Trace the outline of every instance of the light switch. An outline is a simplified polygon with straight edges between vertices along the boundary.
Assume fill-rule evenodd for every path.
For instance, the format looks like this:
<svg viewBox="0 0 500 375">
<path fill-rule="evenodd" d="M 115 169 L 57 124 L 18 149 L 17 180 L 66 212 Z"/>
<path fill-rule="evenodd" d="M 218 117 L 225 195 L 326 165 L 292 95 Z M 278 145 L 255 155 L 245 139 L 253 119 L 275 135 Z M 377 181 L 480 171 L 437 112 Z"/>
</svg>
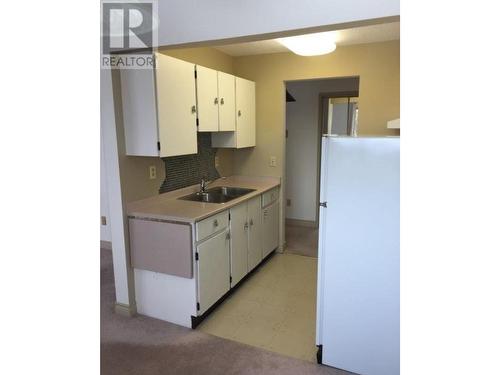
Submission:
<svg viewBox="0 0 500 375">
<path fill-rule="evenodd" d="M 270 164 L 268 164 L 272 167 L 276 167 L 277 159 L 276 161 L 276 156 L 271 156 L 270 159 Z"/>
<path fill-rule="evenodd" d="M 149 178 L 152 179 L 156 179 L 156 167 L 154 166 L 150 166 L 149 169 Z"/>
</svg>

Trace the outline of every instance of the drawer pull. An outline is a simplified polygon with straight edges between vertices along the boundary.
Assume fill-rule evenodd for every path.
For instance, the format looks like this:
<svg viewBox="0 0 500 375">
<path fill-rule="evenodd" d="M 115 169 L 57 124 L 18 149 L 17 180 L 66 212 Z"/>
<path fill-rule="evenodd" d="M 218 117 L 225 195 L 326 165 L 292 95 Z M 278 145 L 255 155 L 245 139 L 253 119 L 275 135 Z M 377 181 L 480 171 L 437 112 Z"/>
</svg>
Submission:
<svg viewBox="0 0 500 375">
<path fill-rule="evenodd" d="M 219 224 L 217 219 L 215 219 L 213 223 L 214 227 L 218 227 Z"/>
<path fill-rule="evenodd" d="M 248 222 L 245 222 L 244 226 L 244 230 L 248 230 L 249 225 Z"/>
</svg>

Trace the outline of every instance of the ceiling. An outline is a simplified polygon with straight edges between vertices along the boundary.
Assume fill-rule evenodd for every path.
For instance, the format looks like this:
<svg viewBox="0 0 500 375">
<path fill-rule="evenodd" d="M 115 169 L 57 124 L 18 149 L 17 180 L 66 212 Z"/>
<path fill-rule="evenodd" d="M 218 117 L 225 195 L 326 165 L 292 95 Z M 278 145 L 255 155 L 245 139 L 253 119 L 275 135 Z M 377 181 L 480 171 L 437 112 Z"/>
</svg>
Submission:
<svg viewBox="0 0 500 375">
<path fill-rule="evenodd" d="M 386 41 L 393 40 L 399 40 L 400 36 L 400 22 L 382 24 L 366 26 L 336 31 L 336 42 L 337 46 L 343 46 Z M 288 49 L 275 40 L 267 40 L 217 46 L 215 48 L 231 56 L 240 56 L 266 54 L 285 52 L 290 52 Z"/>
</svg>

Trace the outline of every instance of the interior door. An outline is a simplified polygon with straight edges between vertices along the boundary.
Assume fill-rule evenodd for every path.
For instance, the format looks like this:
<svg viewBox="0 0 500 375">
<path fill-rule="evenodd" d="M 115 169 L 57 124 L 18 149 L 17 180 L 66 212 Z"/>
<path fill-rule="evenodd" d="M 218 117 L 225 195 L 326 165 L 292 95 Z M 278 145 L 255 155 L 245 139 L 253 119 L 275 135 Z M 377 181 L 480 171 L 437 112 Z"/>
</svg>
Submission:
<svg viewBox="0 0 500 375">
<path fill-rule="evenodd" d="M 230 289 L 229 272 L 229 248 L 228 229 L 203 242 L 197 246 L 198 258 L 198 301 L 200 305 L 199 315 L 202 314 Z"/>
<path fill-rule="evenodd" d="M 248 233 L 247 210 L 247 204 L 240 204 L 230 209 L 231 247 L 230 255 L 231 275 L 232 278 L 231 287 L 237 284 L 248 272 Z"/>
<path fill-rule="evenodd" d="M 219 110 L 219 131 L 234 131 L 236 128 L 236 114 L 235 91 L 235 76 L 222 72 L 218 72 L 218 86 L 219 104 L 218 108 Z"/>
<path fill-rule="evenodd" d="M 161 54 L 157 54 L 156 85 L 157 98 L 156 102 L 158 114 L 158 122 L 160 146 L 160 156 L 163 157 L 197 153 L 196 99 L 196 93 L 194 72 L 195 66 L 193 64 Z"/>
<path fill-rule="evenodd" d="M 248 201 L 248 217 L 249 229 L 248 252 L 248 270 L 249 272 L 253 269 L 259 264 L 262 259 L 262 235 L 261 212 L 261 197 L 259 196 Z"/>
<path fill-rule="evenodd" d="M 255 83 L 251 81 L 238 77 L 236 77 L 236 115 L 237 137 L 237 148 L 239 148 L 255 146 L 256 142 L 255 140 L 256 136 L 255 129 Z"/>
<path fill-rule="evenodd" d="M 198 131 L 202 132 L 213 131 L 219 131 L 219 114 L 218 81 L 218 71 L 197 65 L 196 68 L 197 74 L 196 83 L 197 105 L 197 113 L 199 122 L 198 127 Z"/>
</svg>

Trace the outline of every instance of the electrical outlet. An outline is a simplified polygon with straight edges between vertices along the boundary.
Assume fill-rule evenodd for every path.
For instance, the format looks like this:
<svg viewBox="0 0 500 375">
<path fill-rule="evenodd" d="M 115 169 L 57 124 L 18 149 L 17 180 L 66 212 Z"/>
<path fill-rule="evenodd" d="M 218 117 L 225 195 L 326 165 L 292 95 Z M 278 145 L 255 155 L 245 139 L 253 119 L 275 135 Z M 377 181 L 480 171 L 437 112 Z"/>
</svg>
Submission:
<svg viewBox="0 0 500 375">
<path fill-rule="evenodd" d="M 286 199 L 286 206 L 291 206 L 291 199 Z"/>
<path fill-rule="evenodd" d="M 156 167 L 154 166 L 150 166 L 149 169 L 149 178 L 152 179 L 156 179 Z"/>
<path fill-rule="evenodd" d="M 217 156 L 215 156 L 215 167 L 219 167 L 219 157 Z"/>
<path fill-rule="evenodd" d="M 271 156 L 270 159 L 270 164 L 268 164 L 272 167 L 276 167 L 277 159 L 276 161 L 276 156 Z"/>
<path fill-rule="evenodd" d="M 107 225 L 107 223 L 106 216 L 101 216 L 101 225 Z"/>
</svg>

